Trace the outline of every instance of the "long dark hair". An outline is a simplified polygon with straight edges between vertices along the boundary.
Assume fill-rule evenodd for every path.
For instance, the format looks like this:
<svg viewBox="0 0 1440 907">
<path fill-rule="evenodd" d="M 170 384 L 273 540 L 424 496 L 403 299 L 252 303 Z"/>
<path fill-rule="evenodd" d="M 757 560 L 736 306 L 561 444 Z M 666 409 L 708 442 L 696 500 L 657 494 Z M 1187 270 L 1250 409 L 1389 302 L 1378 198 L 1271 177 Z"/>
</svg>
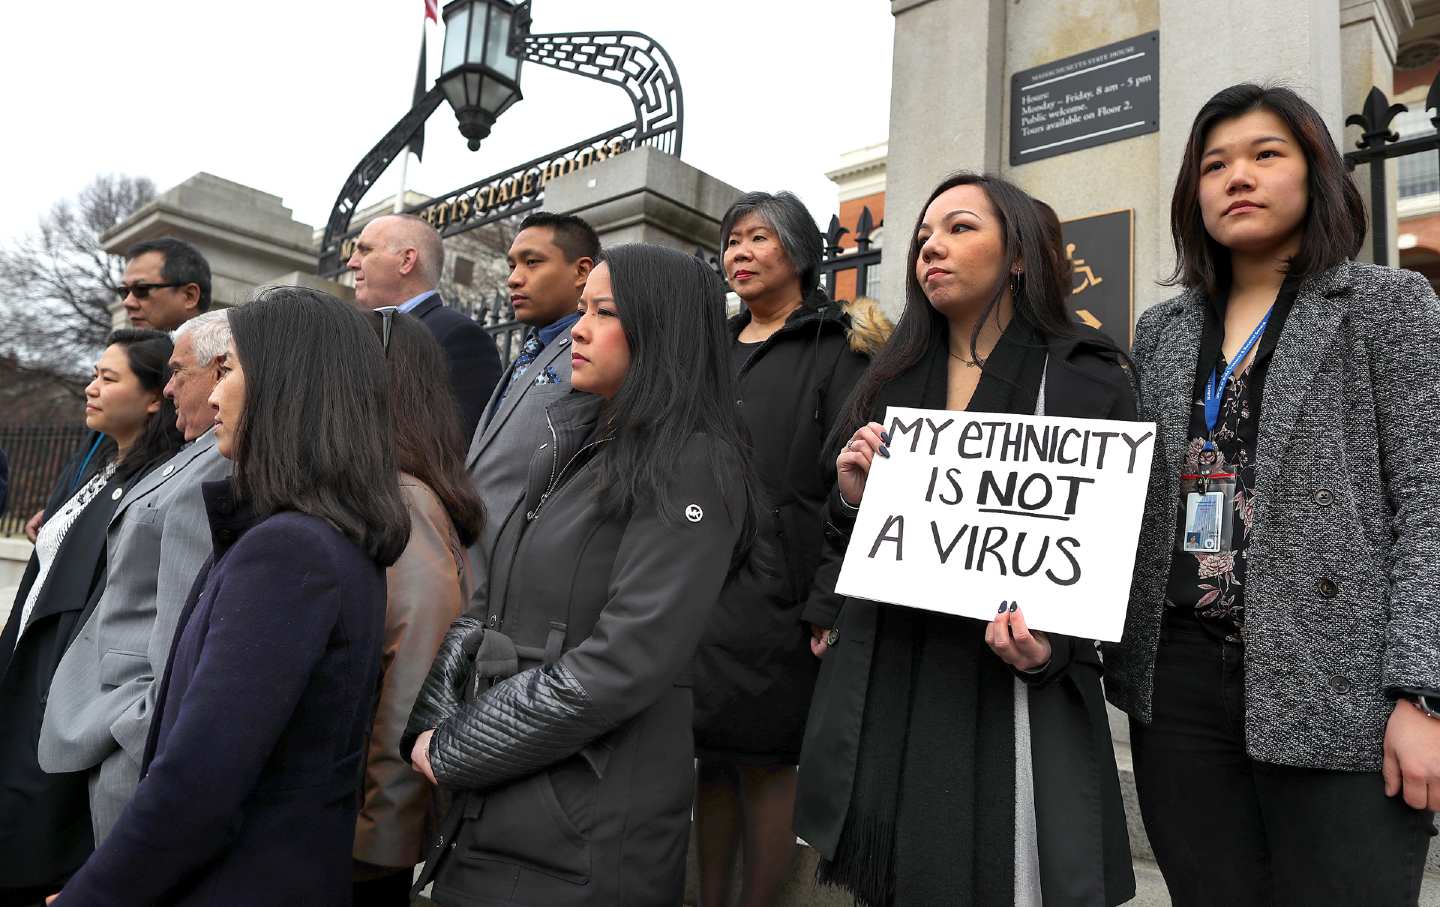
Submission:
<svg viewBox="0 0 1440 907">
<path fill-rule="evenodd" d="M 1203 105 L 1192 125 L 1172 198 L 1171 219 L 1172 238 L 1177 258 L 1175 270 L 1163 284 L 1198 288 L 1216 296 L 1230 279 L 1230 251 L 1212 239 L 1205 228 L 1199 202 L 1200 171 L 1205 141 L 1211 129 L 1219 123 L 1262 108 L 1280 118 L 1295 137 L 1307 162 L 1308 203 L 1299 252 L 1288 262 L 1287 273 L 1298 276 L 1311 275 L 1351 258 L 1360 250 L 1366 231 L 1365 207 L 1322 118 L 1310 104 L 1289 88 L 1245 83 L 1224 88 Z"/>
<path fill-rule="evenodd" d="M 147 417 L 141 433 L 134 444 L 118 462 L 115 478 L 122 482 L 173 456 L 185 442 L 176 424 L 176 411 L 173 402 L 162 394 L 170 375 L 168 361 L 173 350 L 173 343 L 169 335 L 160 331 L 145 329 L 118 329 L 108 336 L 106 346 L 119 345 L 125 350 L 129 368 L 136 376 L 142 388 L 159 395 L 160 405 L 157 411 Z M 98 462 L 107 462 L 117 449 L 114 441 L 107 438 L 100 448 Z"/>
<path fill-rule="evenodd" d="M 229 314 L 233 341 L 243 369 L 246 399 L 234 443 L 234 479 L 237 492 L 262 519 L 281 511 L 296 511 L 326 519 L 382 567 L 398 559 L 409 537 L 409 519 L 399 487 L 389 409 L 387 372 L 381 345 L 358 310 L 326 294 L 305 287 L 271 287 Z"/>
<path fill-rule="evenodd" d="M 881 387 L 920 363 L 934 344 L 947 342 L 948 322 L 928 301 L 914 272 L 923 245 L 917 237 L 926 210 L 936 197 L 957 186 L 975 185 L 985 192 L 999 219 L 1003 237 L 1001 277 L 974 328 L 971 339 L 972 351 L 977 343 L 981 329 L 1003 299 L 1013 268 L 1023 268 L 1012 289 L 1014 316 L 1023 319 L 1045 339 L 1072 335 L 1076 330 L 1063 302 L 1070 288 L 1061 281 L 1052 236 L 1042 218 L 1034 199 L 1009 181 L 993 175 L 960 171 L 945 178 L 922 204 L 911 233 L 906 265 L 904 309 L 891 337 L 860 380 L 851 396 L 846 419 L 838 423 L 831 441 L 850 434 L 868 421 Z"/>
<path fill-rule="evenodd" d="M 429 330 L 414 316 L 397 312 L 392 317 L 385 357 L 389 375 L 390 403 L 397 467 L 427 485 L 441 502 L 457 532 L 461 544 L 468 547 L 479 537 L 484 521 L 484 507 L 465 473 L 463 453 L 465 443 L 455 416 L 456 406 L 450 385 L 444 352 Z M 384 338 L 384 314 L 369 310 L 367 316 L 377 336 Z"/>
<path fill-rule="evenodd" d="M 720 280 L 710 268 L 694 256 L 652 245 L 624 245 L 604 251 L 601 260 L 609 266 L 612 288 L 631 358 L 629 369 L 605 416 L 615 435 L 603 449 L 598 461 L 601 504 L 610 513 L 628 513 L 640 502 L 657 495 L 662 515 L 679 513 L 666 498 L 667 481 L 677 457 L 696 433 L 706 433 L 713 472 L 728 500 L 744 509 L 738 515 L 744 528 L 737 551 L 746 550 L 753 538 L 757 510 L 757 481 L 744 454 L 744 431 L 733 409 L 737 389 L 728 362 L 724 293 Z"/>
</svg>

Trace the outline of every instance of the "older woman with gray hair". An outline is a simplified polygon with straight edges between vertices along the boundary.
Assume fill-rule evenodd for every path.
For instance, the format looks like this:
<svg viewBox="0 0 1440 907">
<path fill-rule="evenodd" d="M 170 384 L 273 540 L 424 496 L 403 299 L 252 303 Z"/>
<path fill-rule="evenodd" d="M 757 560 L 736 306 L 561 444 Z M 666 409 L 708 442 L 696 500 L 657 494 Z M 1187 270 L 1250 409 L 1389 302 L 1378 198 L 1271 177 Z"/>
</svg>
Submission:
<svg viewBox="0 0 1440 907">
<path fill-rule="evenodd" d="M 739 199 L 723 218 L 721 234 L 724 274 L 743 306 L 729 324 L 733 367 L 738 381 L 737 409 L 749 432 L 763 497 L 757 565 L 732 576 L 714 610 L 695 665 L 696 745 L 699 761 L 696 813 L 703 907 L 725 907 L 732 902 L 732 870 L 738 851 L 745 855 L 739 904 L 773 904 L 795 852 L 792 819 L 798 759 L 808 708 L 827 631 L 834 623 L 840 600 L 833 595 L 833 578 L 816 580 L 822 544 L 822 511 L 835 478 L 822 444 L 841 415 L 848 395 L 889 329 L 869 305 L 855 309 L 832 302 L 819 284 L 821 233 L 801 201 L 791 193 L 751 192 Z"/>
</svg>

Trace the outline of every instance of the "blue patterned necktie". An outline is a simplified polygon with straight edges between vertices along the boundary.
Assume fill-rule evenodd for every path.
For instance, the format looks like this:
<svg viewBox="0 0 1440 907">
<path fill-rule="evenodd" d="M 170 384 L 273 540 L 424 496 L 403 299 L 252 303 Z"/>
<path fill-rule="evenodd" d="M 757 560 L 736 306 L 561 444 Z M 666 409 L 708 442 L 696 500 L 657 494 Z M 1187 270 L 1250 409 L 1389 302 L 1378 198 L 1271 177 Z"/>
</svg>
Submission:
<svg viewBox="0 0 1440 907">
<path fill-rule="evenodd" d="M 505 395 L 508 395 L 509 390 L 517 383 L 529 366 L 538 356 L 543 348 L 538 332 L 531 332 L 524 343 L 516 359 L 510 380 L 507 385 Z"/>
</svg>

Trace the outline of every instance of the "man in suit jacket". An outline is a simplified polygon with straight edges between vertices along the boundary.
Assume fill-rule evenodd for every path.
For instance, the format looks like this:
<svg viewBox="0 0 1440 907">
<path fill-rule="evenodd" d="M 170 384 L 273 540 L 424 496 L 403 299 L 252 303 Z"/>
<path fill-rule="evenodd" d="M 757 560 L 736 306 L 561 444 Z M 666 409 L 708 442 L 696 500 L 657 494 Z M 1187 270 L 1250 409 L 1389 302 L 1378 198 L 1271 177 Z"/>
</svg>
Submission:
<svg viewBox="0 0 1440 907">
<path fill-rule="evenodd" d="M 124 496 L 109 524 L 107 583 L 100 601 L 61 661 L 52 682 L 39 743 L 39 763 L 48 772 L 89 771 L 92 821 L 97 844 L 108 834 L 138 784 L 142 756 L 177 622 L 193 583 L 213 548 L 200 483 L 229 477 L 231 462 L 220 456 L 212 430 L 214 412 L 207 401 L 218 377 L 218 358 L 224 354 L 231 337 L 225 312 L 210 312 L 186 322 L 177 332 L 170 365 L 172 376 L 164 392 L 177 406 L 177 425 L 188 443 L 168 463 L 148 474 Z"/>
<path fill-rule="evenodd" d="M 347 267 L 354 272 L 356 301 L 367 309 L 393 306 L 420 319 L 444 349 L 449 365 L 451 386 L 459 408 L 462 438 L 474 434 L 486 401 L 491 395 L 502 369 L 494 342 L 477 322 L 444 305 L 437 289 L 443 266 L 443 246 L 436 230 L 423 219 L 405 213 L 377 217 L 363 228 Z"/>
<path fill-rule="evenodd" d="M 483 601 L 487 588 L 487 567 L 495 541 L 522 497 L 531 455 L 550 438 L 544 407 L 570 391 L 571 361 L 569 329 L 578 318 L 577 306 L 588 275 L 600 253 L 600 240 L 591 226 L 579 217 L 541 212 L 525 217 L 506 257 L 512 272 L 507 281 L 516 318 L 530 326 L 524 348 L 503 374 L 485 409 L 466 458 L 468 471 L 488 513 L 481 536 L 468 551 L 474 601 Z"/>
</svg>

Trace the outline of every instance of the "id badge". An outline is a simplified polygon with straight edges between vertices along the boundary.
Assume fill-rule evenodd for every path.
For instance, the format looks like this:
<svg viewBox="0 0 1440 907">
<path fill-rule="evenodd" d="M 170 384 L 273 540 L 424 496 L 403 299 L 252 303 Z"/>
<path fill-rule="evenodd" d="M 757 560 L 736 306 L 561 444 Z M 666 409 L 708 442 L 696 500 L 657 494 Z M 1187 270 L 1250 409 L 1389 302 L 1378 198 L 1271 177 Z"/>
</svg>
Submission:
<svg viewBox="0 0 1440 907">
<path fill-rule="evenodd" d="M 1234 502 L 1237 483 L 1235 475 L 1229 472 L 1204 475 L 1182 475 L 1181 480 L 1181 523 L 1179 540 L 1179 551 L 1200 555 L 1227 553 L 1231 550 L 1234 516 Z"/>
</svg>

